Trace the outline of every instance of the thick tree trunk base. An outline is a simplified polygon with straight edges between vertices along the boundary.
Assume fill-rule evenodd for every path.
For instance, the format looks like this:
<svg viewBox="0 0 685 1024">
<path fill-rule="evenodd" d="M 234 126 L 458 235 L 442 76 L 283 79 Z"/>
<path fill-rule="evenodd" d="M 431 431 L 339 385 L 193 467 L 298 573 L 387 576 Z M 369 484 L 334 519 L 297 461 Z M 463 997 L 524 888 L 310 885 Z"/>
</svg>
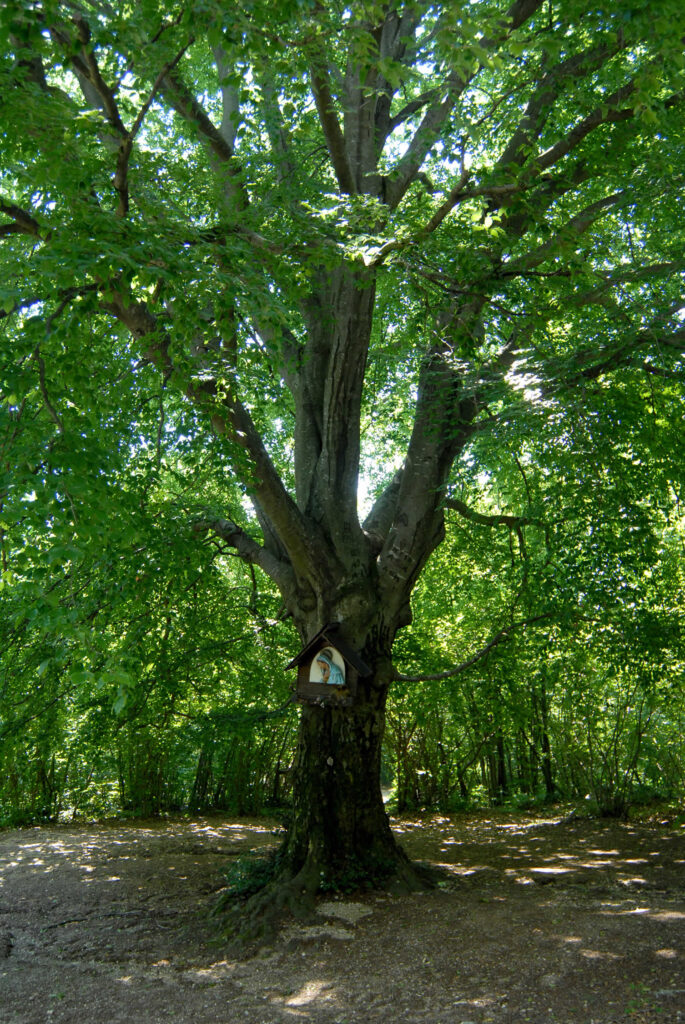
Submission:
<svg viewBox="0 0 685 1024">
<path fill-rule="evenodd" d="M 397 842 L 391 828 L 381 793 L 380 778 L 385 699 L 390 676 L 388 661 L 373 677 L 361 681 L 352 707 L 306 705 L 302 708 L 298 745 L 293 767 L 293 804 L 285 842 L 267 865 L 263 859 L 256 863 L 256 870 L 239 875 L 223 900 L 225 935 L 242 947 L 273 940 L 286 919 L 308 919 L 316 913 L 317 897 L 331 894 L 383 890 L 399 893 L 422 891 L 435 885 L 437 872 L 411 862 Z"/>
<path fill-rule="evenodd" d="M 382 891 L 400 895 L 429 890 L 435 887 L 441 876 L 439 870 L 429 865 L 411 862 L 402 849 L 393 841 L 393 849 L 385 851 L 382 861 L 360 858 L 337 875 L 331 874 L 330 867 L 311 854 L 297 870 L 288 860 L 288 840 L 271 858 L 255 858 L 256 873 L 263 881 L 259 888 L 250 887 L 247 896 L 237 887 L 222 894 L 214 911 L 220 922 L 221 933 L 236 952 L 250 952 L 256 947 L 273 943 L 277 940 L 284 926 L 295 921 L 310 921 L 316 916 L 318 899 L 330 898 L 332 893 Z M 264 879 L 270 870 L 272 876 Z"/>
</svg>

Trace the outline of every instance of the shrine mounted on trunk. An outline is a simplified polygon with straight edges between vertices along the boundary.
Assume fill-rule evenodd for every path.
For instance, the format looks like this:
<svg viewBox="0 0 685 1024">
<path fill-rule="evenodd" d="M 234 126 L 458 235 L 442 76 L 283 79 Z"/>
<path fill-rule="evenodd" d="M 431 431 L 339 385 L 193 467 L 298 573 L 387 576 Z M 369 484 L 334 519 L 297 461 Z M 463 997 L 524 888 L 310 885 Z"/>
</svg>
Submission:
<svg viewBox="0 0 685 1024">
<path fill-rule="evenodd" d="M 288 665 L 285 669 L 299 668 L 295 689 L 296 699 L 308 703 L 342 706 L 351 705 L 356 695 L 358 679 L 371 675 L 373 669 L 340 637 L 340 623 L 331 623 L 320 630 Z"/>
</svg>

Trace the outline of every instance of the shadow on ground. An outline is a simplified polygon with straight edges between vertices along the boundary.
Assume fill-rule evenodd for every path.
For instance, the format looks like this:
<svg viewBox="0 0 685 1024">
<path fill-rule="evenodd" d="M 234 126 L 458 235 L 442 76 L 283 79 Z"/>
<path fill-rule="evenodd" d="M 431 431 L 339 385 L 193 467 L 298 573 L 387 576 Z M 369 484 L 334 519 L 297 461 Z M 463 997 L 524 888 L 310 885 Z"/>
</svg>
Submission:
<svg viewBox="0 0 685 1024">
<path fill-rule="evenodd" d="M 375 893 L 326 898 L 315 921 L 286 926 L 277 944 L 244 961 L 228 957 L 207 914 L 222 881 L 221 870 L 244 852 L 271 847 L 279 840 L 271 820 L 205 820 L 42 828 L 0 832 L 0 1024 L 181 1022 L 188 1024 L 248 1021 L 252 1024 L 391 1024 L 554 1024 L 673 1024 L 685 1020 L 685 829 L 501 814 L 475 816 L 403 818 L 393 825 L 412 857 L 443 866 L 446 880 L 435 893 L 398 897 Z"/>
</svg>

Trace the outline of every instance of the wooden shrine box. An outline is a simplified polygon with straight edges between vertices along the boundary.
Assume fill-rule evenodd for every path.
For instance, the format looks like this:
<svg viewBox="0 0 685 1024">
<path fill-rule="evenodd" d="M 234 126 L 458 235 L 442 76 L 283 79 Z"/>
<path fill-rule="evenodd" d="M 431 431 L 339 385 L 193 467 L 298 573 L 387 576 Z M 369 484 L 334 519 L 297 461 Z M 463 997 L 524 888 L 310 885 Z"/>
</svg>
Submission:
<svg viewBox="0 0 685 1024">
<path fill-rule="evenodd" d="M 307 703 L 346 706 L 353 704 L 357 689 L 358 679 L 369 676 L 372 670 L 355 650 L 348 646 L 340 635 L 340 623 L 331 623 L 318 632 L 295 658 L 287 665 L 287 669 L 297 667 L 298 673 L 295 688 L 296 699 Z"/>
</svg>

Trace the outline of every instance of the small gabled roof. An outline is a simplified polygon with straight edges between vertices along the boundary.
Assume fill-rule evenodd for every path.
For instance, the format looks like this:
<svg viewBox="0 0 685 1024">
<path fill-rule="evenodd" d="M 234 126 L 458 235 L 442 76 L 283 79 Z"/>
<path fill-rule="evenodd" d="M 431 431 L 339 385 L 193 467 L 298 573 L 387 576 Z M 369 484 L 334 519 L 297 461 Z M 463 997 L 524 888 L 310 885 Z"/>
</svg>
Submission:
<svg viewBox="0 0 685 1024">
<path fill-rule="evenodd" d="M 358 653 L 345 642 L 340 635 L 340 623 L 334 622 L 325 626 L 312 638 L 295 658 L 286 666 L 286 670 L 297 667 L 311 658 L 325 644 L 335 647 L 340 653 L 347 663 L 357 671 L 360 677 L 366 677 L 372 674 L 372 669 L 361 657 Z"/>
</svg>

